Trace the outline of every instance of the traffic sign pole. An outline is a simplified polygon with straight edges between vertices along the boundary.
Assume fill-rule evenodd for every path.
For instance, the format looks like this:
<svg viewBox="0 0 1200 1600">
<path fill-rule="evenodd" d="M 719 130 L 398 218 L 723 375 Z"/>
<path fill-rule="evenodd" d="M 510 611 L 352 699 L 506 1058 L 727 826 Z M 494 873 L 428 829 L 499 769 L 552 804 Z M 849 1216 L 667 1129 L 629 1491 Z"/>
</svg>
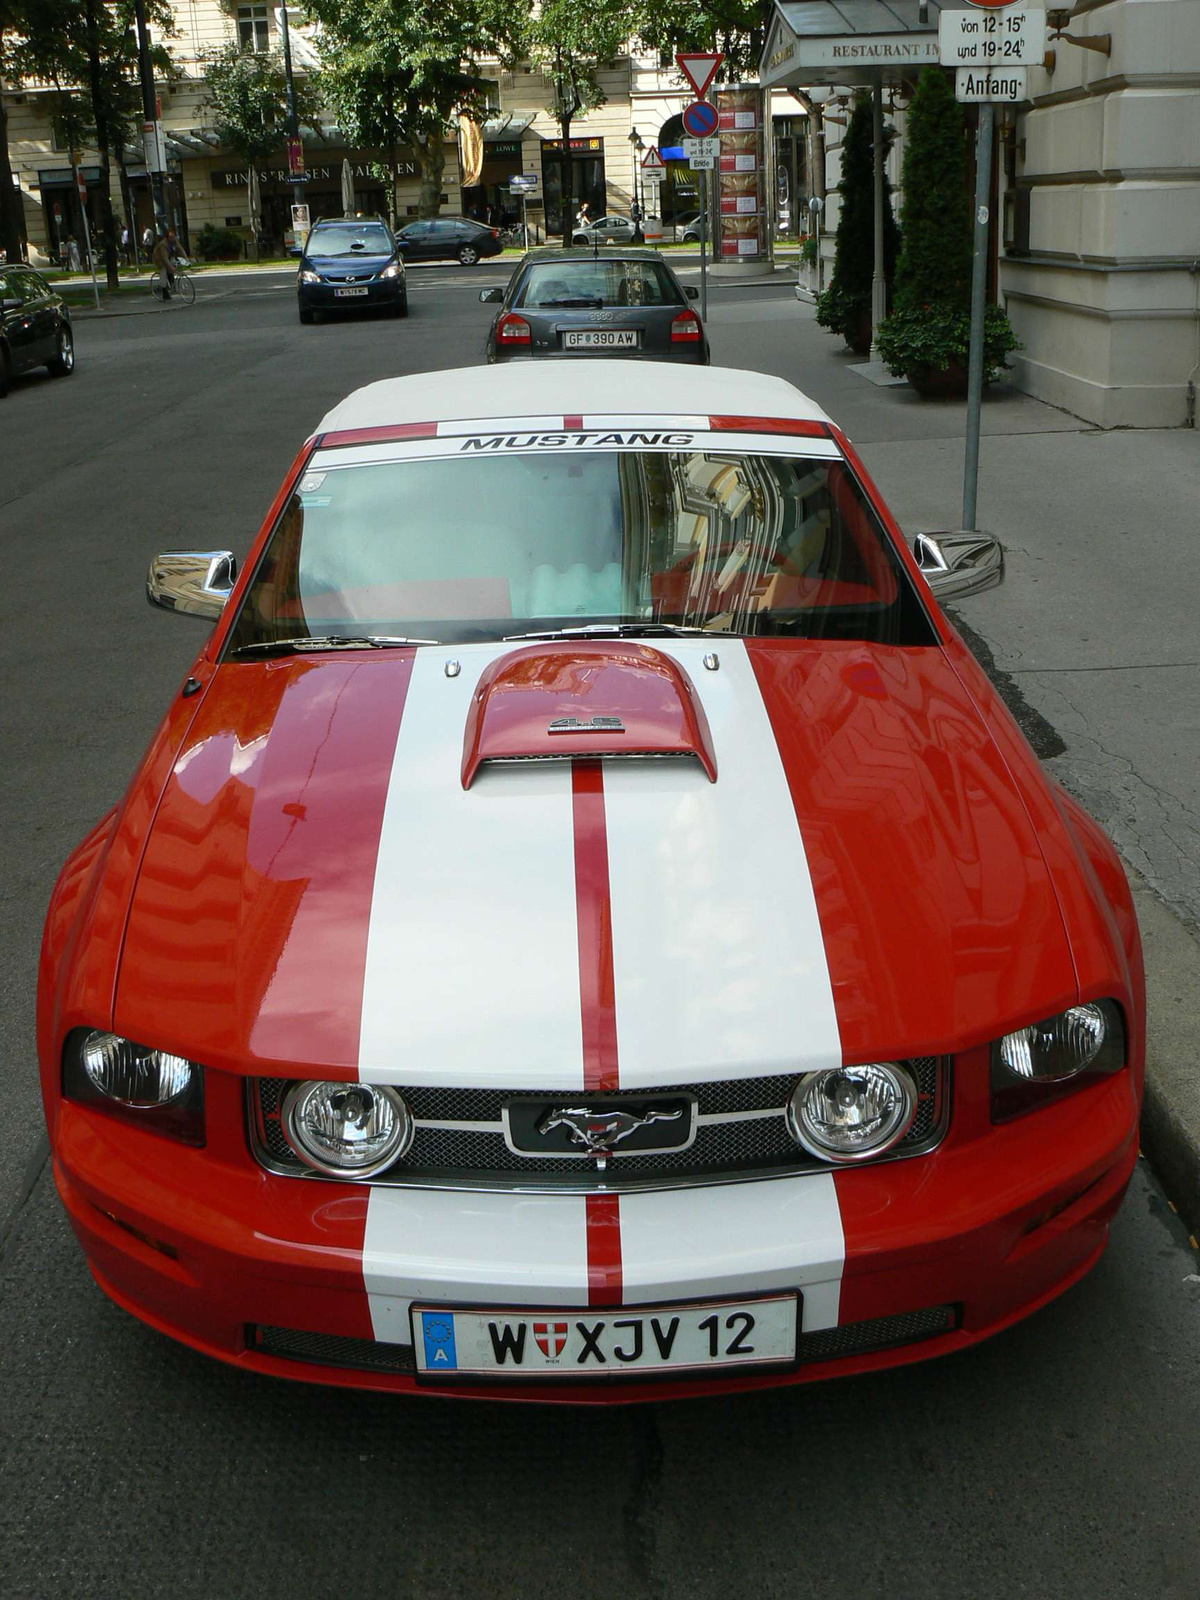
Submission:
<svg viewBox="0 0 1200 1600">
<path fill-rule="evenodd" d="M 980 428 L 984 361 L 984 333 L 989 225 L 989 205 L 994 118 L 994 106 L 990 101 L 980 105 L 976 150 L 976 181 L 973 267 L 972 276 L 968 390 L 962 528 L 969 531 L 976 531 Z"/>
</svg>

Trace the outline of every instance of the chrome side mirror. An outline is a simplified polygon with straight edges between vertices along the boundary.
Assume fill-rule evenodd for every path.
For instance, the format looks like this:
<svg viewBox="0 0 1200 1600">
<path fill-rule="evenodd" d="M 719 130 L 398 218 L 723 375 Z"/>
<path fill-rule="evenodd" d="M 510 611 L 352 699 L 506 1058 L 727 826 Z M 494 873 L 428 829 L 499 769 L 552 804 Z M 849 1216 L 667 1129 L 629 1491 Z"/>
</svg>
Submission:
<svg viewBox="0 0 1200 1600">
<path fill-rule="evenodd" d="M 918 566 L 939 602 L 952 601 L 996 587 L 1003 582 L 1005 569 L 1003 550 L 996 537 L 983 533 L 963 531 L 916 535 L 913 546 Z"/>
<path fill-rule="evenodd" d="M 479 291 L 479 301 L 483 304 L 488 304 L 501 303 L 503 300 L 503 291 L 497 287 L 493 287 Z"/>
<path fill-rule="evenodd" d="M 156 556 L 150 564 L 147 576 L 147 597 L 149 602 L 167 609 L 214 620 L 218 618 L 232 589 L 237 571 L 236 559 L 231 551 L 169 551 Z"/>
</svg>

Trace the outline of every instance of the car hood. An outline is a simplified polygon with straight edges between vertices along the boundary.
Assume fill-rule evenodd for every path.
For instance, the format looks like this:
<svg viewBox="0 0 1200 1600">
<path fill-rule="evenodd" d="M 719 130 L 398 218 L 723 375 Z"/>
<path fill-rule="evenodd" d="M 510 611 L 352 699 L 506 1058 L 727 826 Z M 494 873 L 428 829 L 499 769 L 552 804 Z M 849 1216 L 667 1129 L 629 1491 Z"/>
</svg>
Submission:
<svg viewBox="0 0 1200 1600">
<path fill-rule="evenodd" d="M 377 271 L 395 259 L 395 252 L 330 256 L 312 255 L 306 256 L 301 263 L 301 268 L 309 268 L 326 273 L 373 271 Z"/>
<path fill-rule="evenodd" d="M 445 648 L 223 664 L 207 688 L 160 800 L 132 901 L 117 991 L 116 1028 L 132 1037 L 227 1069 L 514 1087 L 659 1085 L 804 1070 L 841 1061 L 930 1055 L 972 1044 L 1076 997 L 1070 946 L 1034 828 L 987 726 L 942 649 L 718 639 L 604 646 L 456 647 L 454 674 Z"/>
</svg>

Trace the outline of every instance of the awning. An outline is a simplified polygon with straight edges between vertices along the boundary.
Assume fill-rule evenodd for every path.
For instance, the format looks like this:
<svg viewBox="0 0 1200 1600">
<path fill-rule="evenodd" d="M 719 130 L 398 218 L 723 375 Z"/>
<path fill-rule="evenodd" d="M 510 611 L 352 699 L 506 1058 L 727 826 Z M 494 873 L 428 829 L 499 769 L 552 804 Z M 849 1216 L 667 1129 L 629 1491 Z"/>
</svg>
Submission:
<svg viewBox="0 0 1200 1600">
<path fill-rule="evenodd" d="M 952 8 L 953 0 L 929 0 L 925 8 L 929 21 L 921 22 L 922 0 L 777 0 L 761 58 L 759 77 L 763 87 L 851 86 L 912 77 L 924 66 L 938 64 L 938 18 L 940 10 Z"/>
<path fill-rule="evenodd" d="M 532 124 L 535 114 L 508 113 L 499 115 L 490 119 L 483 125 L 482 136 L 484 143 L 519 140 Z"/>
</svg>

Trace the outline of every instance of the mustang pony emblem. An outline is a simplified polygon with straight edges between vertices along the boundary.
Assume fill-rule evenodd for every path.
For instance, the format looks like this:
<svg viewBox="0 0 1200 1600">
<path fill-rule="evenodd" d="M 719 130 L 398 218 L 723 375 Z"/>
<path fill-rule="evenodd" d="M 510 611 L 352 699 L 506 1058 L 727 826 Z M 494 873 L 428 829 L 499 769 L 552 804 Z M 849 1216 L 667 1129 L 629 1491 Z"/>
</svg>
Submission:
<svg viewBox="0 0 1200 1600">
<path fill-rule="evenodd" d="M 652 1108 L 642 1115 L 619 1109 L 596 1112 L 583 1107 L 579 1108 L 555 1108 L 538 1125 L 538 1132 L 544 1135 L 560 1127 L 567 1128 L 574 1143 L 581 1146 L 598 1159 L 598 1164 L 603 1167 L 616 1145 L 642 1127 L 657 1122 L 678 1120 L 683 1114 L 682 1109 L 670 1110 Z"/>
</svg>

